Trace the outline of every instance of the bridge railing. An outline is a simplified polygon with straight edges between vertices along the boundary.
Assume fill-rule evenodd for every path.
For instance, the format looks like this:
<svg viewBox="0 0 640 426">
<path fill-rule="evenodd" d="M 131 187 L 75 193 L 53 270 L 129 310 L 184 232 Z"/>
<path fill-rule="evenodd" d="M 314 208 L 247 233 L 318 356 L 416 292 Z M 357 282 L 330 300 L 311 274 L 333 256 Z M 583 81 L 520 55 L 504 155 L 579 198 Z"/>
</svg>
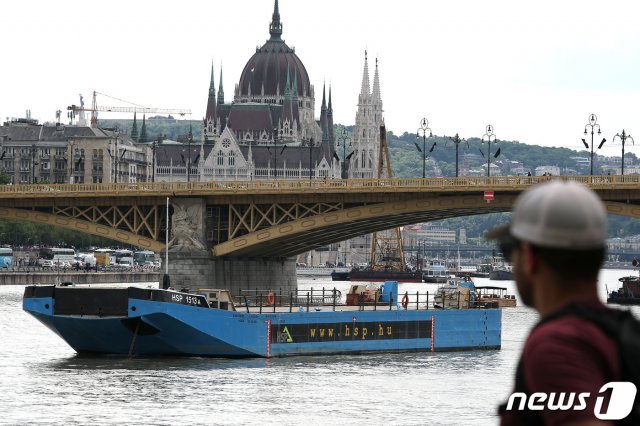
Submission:
<svg viewBox="0 0 640 426">
<path fill-rule="evenodd" d="M 624 187 L 638 188 L 640 184 L 640 175 L 626 175 L 562 176 L 503 176 L 481 177 L 406 178 L 356 179 L 299 180 L 263 180 L 241 181 L 223 180 L 204 182 L 159 182 L 113 183 L 57 184 L 36 184 L 0 185 L 0 197 L 22 195 L 30 197 L 72 196 L 94 196 L 96 193 L 127 196 L 142 195 L 161 195 L 170 196 L 178 192 L 194 194 L 255 193 L 298 193 L 305 190 L 312 190 L 316 192 L 358 192 L 365 190 L 376 192 L 389 192 L 422 190 L 426 192 L 447 190 L 451 191 L 520 189 L 544 181 L 555 179 L 571 180 L 580 182 L 597 189 L 618 188 Z"/>
</svg>

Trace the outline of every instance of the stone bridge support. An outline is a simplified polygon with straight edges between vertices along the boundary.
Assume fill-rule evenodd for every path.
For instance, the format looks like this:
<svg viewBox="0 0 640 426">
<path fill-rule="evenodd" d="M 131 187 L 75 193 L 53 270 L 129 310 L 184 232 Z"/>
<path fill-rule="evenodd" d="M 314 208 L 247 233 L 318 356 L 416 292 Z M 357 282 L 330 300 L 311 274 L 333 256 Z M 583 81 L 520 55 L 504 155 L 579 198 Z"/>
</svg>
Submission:
<svg viewBox="0 0 640 426">
<path fill-rule="evenodd" d="M 284 294 L 297 291 L 297 282 L 294 256 L 290 258 L 283 257 L 273 258 L 213 257 L 212 252 L 205 245 L 205 229 L 204 218 L 206 207 L 204 199 L 174 199 L 172 203 L 173 209 L 169 247 L 169 267 L 170 285 L 176 289 L 187 288 L 194 290 L 201 288 L 212 288 L 229 289 L 233 295 L 240 295 L 243 290 L 267 290 L 280 291 Z M 165 260 L 165 252 L 162 256 Z"/>
</svg>

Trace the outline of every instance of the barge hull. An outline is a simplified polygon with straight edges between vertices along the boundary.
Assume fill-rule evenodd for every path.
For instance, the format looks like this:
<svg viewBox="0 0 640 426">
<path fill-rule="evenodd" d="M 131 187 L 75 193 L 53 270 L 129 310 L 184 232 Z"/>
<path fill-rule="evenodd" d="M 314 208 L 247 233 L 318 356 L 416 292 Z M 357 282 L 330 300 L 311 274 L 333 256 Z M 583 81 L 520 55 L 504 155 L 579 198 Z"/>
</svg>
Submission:
<svg viewBox="0 0 640 426">
<path fill-rule="evenodd" d="M 127 355 L 170 355 L 224 357 L 264 357 L 327 354 L 422 351 L 444 351 L 478 349 L 499 349 L 501 345 L 501 311 L 496 309 L 434 310 L 406 310 L 402 309 L 359 311 L 333 311 L 329 305 L 324 311 L 255 313 L 225 310 L 160 300 L 157 293 L 162 290 L 153 290 L 147 299 L 125 292 L 113 297 L 111 303 L 119 306 L 116 313 L 102 316 L 87 312 L 87 306 L 82 305 L 83 313 L 73 313 L 63 299 L 56 301 L 56 294 L 41 291 L 28 297 L 25 290 L 23 308 L 56 333 L 76 351 L 80 353 Z M 55 313 L 57 301 L 65 309 L 65 314 Z M 126 308 L 121 307 L 124 296 Z"/>
</svg>

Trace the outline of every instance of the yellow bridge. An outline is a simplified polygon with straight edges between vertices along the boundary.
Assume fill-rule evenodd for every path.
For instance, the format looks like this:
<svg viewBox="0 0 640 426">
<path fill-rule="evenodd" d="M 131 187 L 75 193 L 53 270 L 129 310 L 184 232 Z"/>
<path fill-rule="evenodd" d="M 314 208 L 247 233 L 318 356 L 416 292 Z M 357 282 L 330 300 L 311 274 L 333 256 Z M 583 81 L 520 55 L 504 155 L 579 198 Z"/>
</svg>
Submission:
<svg viewBox="0 0 640 426">
<path fill-rule="evenodd" d="M 314 248 L 372 232 L 415 223 L 476 214 L 509 211 L 515 198 L 521 191 L 538 182 L 551 179 L 569 179 L 579 181 L 593 188 L 605 202 L 609 213 L 640 218 L 640 175 L 610 175 L 604 176 L 538 177 L 497 177 L 355 179 L 318 181 L 292 180 L 268 181 L 224 181 L 212 182 L 27 185 L 5 185 L 0 187 L 0 218 L 24 220 L 72 229 L 156 251 L 164 249 L 167 223 L 167 202 L 191 198 L 204 200 L 205 211 L 206 239 L 215 256 L 284 257 L 296 255 Z M 484 191 L 494 191 L 494 200 L 485 201 Z"/>
</svg>

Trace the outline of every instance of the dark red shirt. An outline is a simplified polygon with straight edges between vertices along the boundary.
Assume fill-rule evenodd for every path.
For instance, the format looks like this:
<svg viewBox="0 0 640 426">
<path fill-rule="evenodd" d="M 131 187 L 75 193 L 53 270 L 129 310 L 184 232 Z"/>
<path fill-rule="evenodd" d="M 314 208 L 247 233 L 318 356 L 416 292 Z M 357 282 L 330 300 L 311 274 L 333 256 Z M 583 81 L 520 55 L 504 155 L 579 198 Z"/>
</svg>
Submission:
<svg viewBox="0 0 640 426">
<path fill-rule="evenodd" d="M 556 425 L 584 419 L 594 419 L 594 406 L 598 392 L 605 383 L 621 380 L 621 366 L 618 346 L 614 339 L 604 333 L 598 326 L 587 320 L 573 315 L 564 315 L 544 323 L 532 330 L 523 349 L 524 378 L 526 387 L 526 393 L 530 395 L 535 392 L 556 393 L 577 393 L 588 392 L 591 396 L 586 399 L 587 407 L 583 410 L 547 410 L 540 411 L 546 425 Z M 519 423 L 513 411 L 508 411 L 502 417 L 501 425 L 514 425 Z M 597 300 L 581 303 L 591 308 L 604 310 L 609 309 Z M 576 397 L 575 405 L 580 404 Z M 547 405 L 547 401 L 540 404 Z"/>
</svg>

